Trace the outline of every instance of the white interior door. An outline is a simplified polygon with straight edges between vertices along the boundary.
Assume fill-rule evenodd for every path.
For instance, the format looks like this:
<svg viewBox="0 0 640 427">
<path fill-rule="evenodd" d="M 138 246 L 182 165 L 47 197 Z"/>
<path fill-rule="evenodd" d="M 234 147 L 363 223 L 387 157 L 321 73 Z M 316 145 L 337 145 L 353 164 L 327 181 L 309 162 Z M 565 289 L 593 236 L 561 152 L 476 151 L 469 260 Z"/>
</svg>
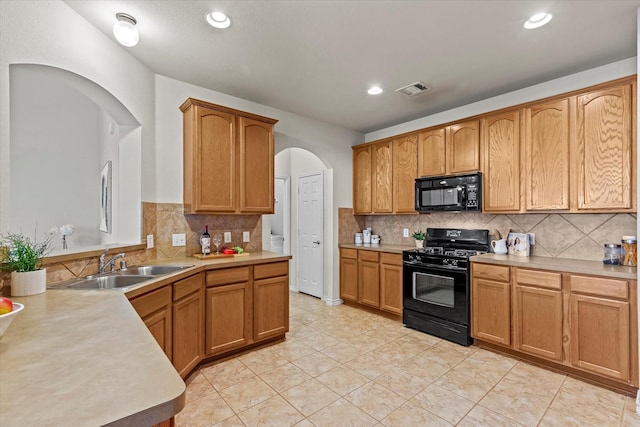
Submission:
<svg viewBox="0 0 640 427">
<path fill-rule="evenodd" d="M 298 177 L 298 231 L 297 282 L 299 291 L 319 298 L 323 297 L 323 271 L 324 267 L 323 250 L 323 176 L 322 172 Z"/>
</svg>

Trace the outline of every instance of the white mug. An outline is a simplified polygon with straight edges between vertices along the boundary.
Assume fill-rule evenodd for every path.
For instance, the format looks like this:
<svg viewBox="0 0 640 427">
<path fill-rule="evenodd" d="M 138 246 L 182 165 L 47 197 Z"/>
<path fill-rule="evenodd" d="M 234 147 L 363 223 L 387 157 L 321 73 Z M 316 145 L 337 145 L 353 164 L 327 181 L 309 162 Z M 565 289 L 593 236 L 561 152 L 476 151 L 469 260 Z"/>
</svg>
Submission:
<svg viewBox="0 0 640 427">
<path fill-rule="evenodd" d="M 503 239 L 499 240 L 495 240 L 491 241 L 491 246 L 496 254 L 506 254 L 509 252 L 508 251 L 506 243 L 506 239 Z"/>
<path fill-rule="evenodd" d="M 355 233 L 355 244 L 362 244 L 363 242 L 363 237 L 362 233 Z"/>
</svg>

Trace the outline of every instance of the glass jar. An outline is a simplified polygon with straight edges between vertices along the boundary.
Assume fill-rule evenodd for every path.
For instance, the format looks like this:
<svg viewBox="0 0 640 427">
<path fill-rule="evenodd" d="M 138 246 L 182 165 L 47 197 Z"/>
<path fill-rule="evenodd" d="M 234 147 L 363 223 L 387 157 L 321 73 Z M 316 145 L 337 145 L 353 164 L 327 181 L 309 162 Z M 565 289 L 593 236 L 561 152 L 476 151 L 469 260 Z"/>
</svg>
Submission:
<svg viewBox="0 0 640 427">
<path fill-rule="evenodd" d="M 603 263 L 609 265 L 621 265 L 621 257 L 622 245 L 618 244 L 604 244 Z"/>
<path fill-rule="evenodd" d="M 622 265 L 627 266 L 637 266 L 637 243 L 636 236 L 623 236 L 622 241 Z"/>
</svg>

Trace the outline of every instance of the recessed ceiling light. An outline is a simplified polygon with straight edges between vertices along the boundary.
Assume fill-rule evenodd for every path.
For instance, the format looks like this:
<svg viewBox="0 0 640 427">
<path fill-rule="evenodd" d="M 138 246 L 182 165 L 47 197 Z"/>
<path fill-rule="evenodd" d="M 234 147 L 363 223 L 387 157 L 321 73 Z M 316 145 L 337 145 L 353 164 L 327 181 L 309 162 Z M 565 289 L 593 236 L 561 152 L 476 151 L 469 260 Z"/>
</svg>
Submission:
<svg viewBox="0 0 640 427">
<path fill-rule="evenodd" d="M 117 20 L 113 28 L 113 33 L 118 42 L 127 47 L 132 47 L 138 44 L 139 38 L 139 34 L 137 29 L 135 26 L 137 22 L 135 18 L 125 13 L 117 13 L 116 18 Z"/>
<path fill-rule="evenodd" d="M 532 29 L 540 27 L 548 23 L 552 18 L 552 14 L 543 12 L 532 16 L 524 23 L 524 27 L 528 29 Z"/>
<path fill-rule="evenodd" d="M 225 14 L 221 12 L 211 12 L 206 15 L 206 21 L 212 26 L 216 28 L 224 29 L 229 27 L 231 23 L 230 18 Z"/>
<path fill-rule="evenodd" d="M 371 95 L 377 95 L 383 92 L 382 88 L 381 88 L 378 86 L 373 86 L 375 87 L 371 87 L 367 92 Z"/>
</svg>

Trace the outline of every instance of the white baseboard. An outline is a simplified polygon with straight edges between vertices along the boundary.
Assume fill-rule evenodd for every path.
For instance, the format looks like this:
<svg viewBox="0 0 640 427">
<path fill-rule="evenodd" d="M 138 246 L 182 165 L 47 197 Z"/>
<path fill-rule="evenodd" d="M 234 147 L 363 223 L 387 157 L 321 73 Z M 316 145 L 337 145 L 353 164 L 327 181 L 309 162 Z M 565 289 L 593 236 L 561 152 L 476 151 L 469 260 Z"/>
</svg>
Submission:
<svg viewBox="0 0 640 427">
<path fill-rule="evenodd" d="M 637 393 L 636 400 L 636 414 L 639 415 L 640 415 L 640 389 Z"/>
<path fill-rule="evenodd" d="M 323 297 L 324 302 L 329 306 L 334 306 L 342 304 L 344 302 L 340 299 L 328 299 L 327 297 Z"/>
<path fill-rule="evenodd" d="M 289 290 L 292 292 L 300 293 L 299 292 L 299 290 L 297 286 L 290 286 Z"/>
</svg>

